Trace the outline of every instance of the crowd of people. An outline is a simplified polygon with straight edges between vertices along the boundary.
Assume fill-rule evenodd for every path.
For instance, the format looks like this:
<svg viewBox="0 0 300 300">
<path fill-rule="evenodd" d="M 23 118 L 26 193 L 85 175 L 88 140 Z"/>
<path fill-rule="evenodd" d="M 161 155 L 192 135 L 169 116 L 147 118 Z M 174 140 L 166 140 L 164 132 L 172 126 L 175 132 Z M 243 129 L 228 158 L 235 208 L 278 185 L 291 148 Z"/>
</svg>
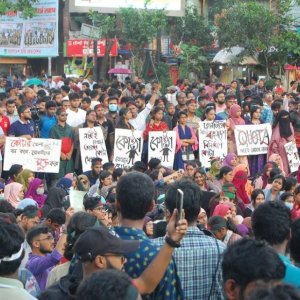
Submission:
<svg viewBox="0 0 300 300">
<path fill-rule="evenodd" d="M 14 75 L 10 81 L 7 77 L 0 78 L 0 143 L 2 147 L 1 159 L 5 160 L 4 146 L 7 137 L 62 139 L 58 174 L 37 173 L 19 164 L 12 165 L 9 171 L 3 171 L 0 186 L 0 295 L 20 299 L 84 299 L 91 300 L 122 299 L 126 300 L 147 299 L 202 299 L 206 300 L 300 299 L 300 172 L 291 172 L 284 145 L 292 140 L 300 151 L 300 98 L 294 83 L 286 90 L 278 78 L 272 91 L 266 89 L 264 80 L 251 79 L 250 83 L 243 83 L 233 80 L 229 86 L 208 81 L 191 83 L 187 80 L 180 80 L 163 93 L 159 82 L 145 83 L 142 78 L 127 78 L 122 84 L 115 75 L 109 84 L 91 79 L 41 76 L 42 84 L 28 86 L 25 79 Z M 204 168 L 199 157 L 199 122 L 221 120 L 226 121 L 228 153 L 225 157 L 211 157 L 210 168 Z M 236 125 L 256 125 L 271 124 L 272 131 L 267 154 L 238 156 L 234 131 Z M 118 168 L 113 164 L 115 128 L 142 131 L 144 140 L 143 158 L 139 161 L 132 159 L 130 168 Z M 90 171 L 83 172 L 81 159 L 79 129 L 101 127 L 110 162 L 104 163 L 100 157 L 93 157 Z M 176 131 L 176 150 L 173 168 L 167 168 L 159 158 L 148 158 L 147 145 L 150 131 Z M 77 191 L 83 192 L 82 209 L 72 207 L 72 194 Z"/>
</svg>

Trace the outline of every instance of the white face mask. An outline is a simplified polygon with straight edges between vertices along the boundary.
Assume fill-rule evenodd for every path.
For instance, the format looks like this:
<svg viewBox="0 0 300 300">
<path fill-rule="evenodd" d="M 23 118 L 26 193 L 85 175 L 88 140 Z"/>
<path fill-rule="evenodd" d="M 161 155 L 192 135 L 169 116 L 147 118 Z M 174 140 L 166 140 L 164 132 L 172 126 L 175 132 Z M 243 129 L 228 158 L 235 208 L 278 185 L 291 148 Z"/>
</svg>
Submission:
<svg viewBox="0 0 300 300">
<path fill-rule="evenodd" d="M 288 207 L 291 211 L 293 208 L 293 203 L 291 203 L 285 202 L 286 207 Z"/>
<path fill-rule="evenodd" d="M 37 195 L 41 195 L 44 194 L 44 188 L 37 188 L 36 193 Z"/>
</svg>

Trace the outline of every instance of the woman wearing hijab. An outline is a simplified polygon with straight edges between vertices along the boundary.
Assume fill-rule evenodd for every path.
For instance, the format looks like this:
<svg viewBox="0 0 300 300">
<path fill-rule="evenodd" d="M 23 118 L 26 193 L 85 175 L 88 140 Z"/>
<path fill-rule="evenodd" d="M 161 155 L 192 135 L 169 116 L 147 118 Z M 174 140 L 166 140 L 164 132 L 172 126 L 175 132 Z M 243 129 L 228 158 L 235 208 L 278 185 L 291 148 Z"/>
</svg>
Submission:
<svg viewBox="0 0 300 300">
<path fill-rule="evenodd" d="M 274 162 L 270 162 L 270 161 L 266 163 L 262 171 L 254 181 L 254 185 L 255 189 L 265 189 L 268 184 L 269 179 L 271 170 L 275 168 L 278 168 L 276 164 Z"/>
<path fill-rule="evenodd" d="M 245 187 L 247 183 L 247 174 L 246 172 L 241 170 L 241 171 L 236 172 L 233 178 L 233 180 L 232 182 L 236 188 L 236 195 L 239 199 L 243 201 L 244 204 L 249 204 L 250 202 L 249 195 L 248 195 Z"/>
<path fill-rule="evenodd" d="M 21 171 L 16 178 L 16 182 L 17 182 L 23 185 L 24 191 L 25 193 L 28 189 L 29 184 L 34 178 L 34 174 L 31 170 L 27 169 L 23 169 L 25 170 Z"/>
<path fill-rule="evenodd" d="M 31 198 L 37 202 L 39 208 L 43 207 L 44 203 L 46 199 L 46 195 L 43 193 L 45 192 L 44 188 L 44 184 L 42 180 L 38 178 L 34 178 L 30 183 L 27 192 L 25 193 L 25 197 L 27 198 Z"/>
<path fill-rule="evenodd" d="M 269 144 L 267 157 L 269 161 L 269 159 L 272 154 L 276 153 L 281 157 L 283 165 L 283 170 L 285 174 L 289 174 L 289 165 L 285 148 L 285 144 L 294 140 L 294 130 L 292 125 L 290 121 L 289 112 L 283 110 L 278 113 L 275 122 L 273 126 L 272 136 Z"/>
<path fill-rule="evenodd" d="M 275 163 L 277 168 L 279 168 L 282 172 L 282 173 L 285 177 L 285 174 L 283 166 L 283 162 L 280 155 L 275 153 L 273 154 L 269 157 L 268 161 L 271 162 Z"/>
<path fill-rule="evenodd" d="M 232 105 L 229 111 L 229 118 L 227 122 L 228 130 L 228 153 L 237 153 L 237 151 L 234 133 L 235 126 L 240 125 L 245 125 L 245 121 L 241 116 L 242 112 L 241 107 L 237 104 L 233 104 L 235 105 Z"/>
<path fill-rule="evenodd" d="M 8 201 L 13 207 L 17 208 L 17 207 L 19 203 L 24 197 L 24 188 L 22 184 L 15 182 L 14 182 L 5 186 L 4 191 L 4 199 Z"/>
<path fill-rule="evenodd" d="M 217 193 L 221 193 L 222 192 L 222 188 L 224 184 L 231 183 L 233 178 L 233 172 L 232 168 L 225 166 L 223 166 L 220 170 L 219 174 L 214 181 L 210 183 L 210 187 L 211 186 L 213 191 Z"/>
<path fill-rule="evenodd" d="M 62 208 L 63 206 L 63 201 L 67 194 L 66 190 L 62 188 L 56 187 L 52 187 L 49 191 L 45 202 L 44 205 L 41 210 L 42 212 L 42 216 L 45 217 L 46 217 L 49 212 L 52 208 Z"/>
<path fill-rule="evenodd" d="M 221 165 L 220 158 L 213 158 L 210 163 L 211 163 L 211 167 L 209 171 L 207 173 L 207 178 L 212 182 L 214 181 L 219 174 L 220 173 Z"/>
<path fill-rule="evenodd" d="M 235 176 L 235 174 L 239 171 L 245 171 L 248 177 L 249 173 L 249 170 L 247 165 L 245 164 L 238 164 L 233 170 L 233 176 Z M 252 195 L 251 194 L 253 190 L 253 188 L 250 180 L 247 180 L 247 182 L 245 186 L 246 191 L 248 195 Z"/>
<path fill-rule="evenodd" d="M 223 161 L 223 166 L 226 166 L 232 168 L 236 167 L 238 162 L 237 159 L 237 155 L 234 153 L 229 153 L 229 155 L 228 153 Z"/>
</svg>

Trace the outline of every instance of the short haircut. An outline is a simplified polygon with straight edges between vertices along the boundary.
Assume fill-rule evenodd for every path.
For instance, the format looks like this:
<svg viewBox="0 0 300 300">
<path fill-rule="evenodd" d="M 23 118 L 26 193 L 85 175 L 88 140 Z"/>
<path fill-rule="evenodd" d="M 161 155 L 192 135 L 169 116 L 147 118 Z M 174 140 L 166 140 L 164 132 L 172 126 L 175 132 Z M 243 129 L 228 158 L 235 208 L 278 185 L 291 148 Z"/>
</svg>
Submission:
<svg viewBox="0 0 300 300">
<path fill-rule="evenodd" d="M 5 200 L 1 200 L 0 203 L 0 212 L 3 213 L 13 213 L 15 209 L 14 208 L 11 203 Z"/>
<path fill-rule="evenodd" d="M 118 103 L 118 98 L 114 96 L 110 96 L 108 99 L 108 103 L 114 100 L 116 100 Z"/>
<path fill-rule="evenodd" d="M 5 221 L 0 219 L 0 245 L 1 243 L 0 252 L 0 260 L 6 257 L 10 257 L 11 255 L 19 252 L 24 241 L 24 236 L 19 226 L 15 224 L 10 224 Z M 11 274 L 15 273 L 18 269 L 24 256 L 24 252 L 19 258 L 12 261 L 1 261 L 0 266 L 0 276 L 4 277 Z"/>
<path fill-rule="evenodd" d="M 121 177 L 124 171 L 124 169 L 122 168 L 116 168 L 113 172 L 112 176 L 113 180 L 113 181 L 117 181 L 118 178 Z"/>
<path fill-rule="evenodd" d="M 57 224 L 62 225 L 64 224 L 66 219 L 65 214 L 65 212 L 60 208 L 52 208 L 49 212 L 46 217 L 46 219 L 50 219 L 52 223 L 56 223 Z"/>
<path fill-rule="evenodd" d="M 138 295 L 137 289 L 132 285 L 132 281 L 130 277 L 125 273 L 117 270 L 102 270 L 100 271 L 94 272 L 91 276 L 86 279 L 79 285 L 78 290 L 76 296 L 76 300 L 82 300 L 80 299 L 91 300 L 100 300 L 123 299 L 137 299 Z"/>
<path fill-rule="evenodd" d="M 19 117 L 27 108 L 30 108 L 26 105 L 20 105 L 17 110 L 18 112 Z"/>
<path fill-rule="evenodd" d="M 46 103 L 46 107 L 45 105 L 46 109 L 52 108 L 56 108 L 57 106 L 56 102 L 54 101 L 47 101 Z"/>
<path fill-rule="evenodd" d="M 240 288 L 242 294 L 248 284 L 257 280 L 271 281 L 272 280 L 280 280 L 284 278 L 286 269 L 284 264 L 274 249 L 262 241 L 259 241 L 247 238 L 244 238 L 237 241 L 227 248 L 223 254 L 222 269 L 224 283 L 232 278 Z"/>
<path fill-rule="evenodd" d="M 70 87 L 66 85 L 63 85 L 61 88 L 61 90 L 67 93 L 71 92 L 70 91 Z"/>
<path fill-rule="evenodd" d="M 196 221 L 201 207 L 201 197 L 202 193 L 198 185 L 194 181 L 190 180 L 183 179 L 170 184 L 168 187 L 165 198 L 165 203 L 166 207 L 172 215 L 174 209 L 176 208 L 177 193 L 177 189 L 181 189 L 183 191 L 184 195 L 183 208 L 185 212 L 185 217 L 189 224 Z"/>
<path fill-rule="evenodd" d="M 131 220 L 139 220 L 144 218 L 146 214 L 151 208 L 152 202 L 154 198 L 154 185 L 150 177 L 142 173 L 138 172 L 131 172 L 121 177 L 117 185 L 116 190 L 116 198 L 120 205 L 120 209 L 122 217 Z"/>
<path fill-rule="evenodd" d="M 69 96 L 69 101 L 76 100 L 80 99 L 80 95 L 77 93 L 70 93 Z"/>
<path fill-rule="evenodd" d="M 85 103 L 91 104 L 91 98 L 89 97 L 84 97 L 81 102 L 87 102 Z"/>
<path fill-rule="evenodd" d="M 15 104 L 15 99 L 8 99 L 6 103 L 6 106 L 10 105 Z"/>
<path fill-rule="evenodd" d="M 30 219 L 33 218 L 37 217 L 38 215 L 38 207 L 37 207 L 33 205 L 29 205 L 25 207 L 22 211 L 22 217 L 24 217 L 24 216 Z"/>
<path fill-rule="evenodd" d="M 40 225 L 30 229 L 27 234 L 26 239 L 27 243 L 31 246 L 34 239 L 41 234 L 47 234 L 49 233 L 49 229 L 48 227 L 43 225 Z"/>
<path fill-rule="evenodd" d="M 262 204 L 253 211 L 252 218 L 252 227 L 254 234 L 255 238 L 259 240 L 263 240 L 267 242 L 271 245 L 278 245 L 284 242 L 288 238 L 290 230 L 291 224 L 291 214 L 289 208 L 286 207 L 283 202 L 279 201 L 269 201 Z"/>
</svg>

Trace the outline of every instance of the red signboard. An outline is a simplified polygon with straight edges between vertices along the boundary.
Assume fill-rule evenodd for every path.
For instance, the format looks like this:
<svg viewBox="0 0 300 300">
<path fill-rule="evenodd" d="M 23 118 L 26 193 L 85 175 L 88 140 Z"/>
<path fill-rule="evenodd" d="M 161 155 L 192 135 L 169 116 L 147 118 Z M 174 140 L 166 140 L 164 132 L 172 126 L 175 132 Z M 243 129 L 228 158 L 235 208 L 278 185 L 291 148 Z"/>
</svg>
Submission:
<svg viewBox="0 0 300 300">
<path fill-rule="evenodd" d="M 68 40 L 67 43 L 66 51 L 67 57 L 78 57 L 89 56 L 93 56 L 93 40 L 75 39 L 77 40 Z M 106 46 L 105 39 L 99 39 L 97 43 L 97 56 L 100 57 L 104 57 L 106 49 Z M 113 39 L 113 44 L 109 55 L 114 57 L 118 55 L 118 43 L 117 39 Z"/>
</svg>

